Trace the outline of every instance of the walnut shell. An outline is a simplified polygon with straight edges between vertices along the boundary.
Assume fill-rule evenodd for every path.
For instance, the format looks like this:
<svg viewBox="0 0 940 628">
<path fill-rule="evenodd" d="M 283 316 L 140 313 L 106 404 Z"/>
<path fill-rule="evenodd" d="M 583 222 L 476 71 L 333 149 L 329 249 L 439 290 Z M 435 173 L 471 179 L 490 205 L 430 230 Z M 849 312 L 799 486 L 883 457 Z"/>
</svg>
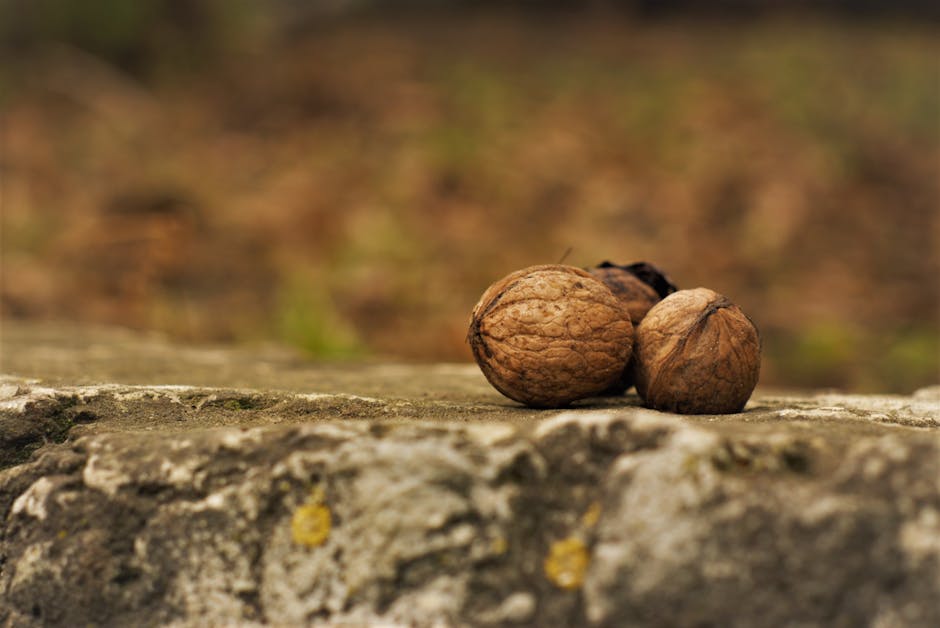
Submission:
<svg viewBox="0 0 940 628">
<path fill-rule="evenodd" d="M 600 393 L 608 387 L 620 376 L 632 351 L 633 329 L 627 309 L 603 283 L 581 269 L 564 265 L 540 265 L 517 271 L 491 285 L 474 308 L 468 338 L 474 357 L 488 381 L 505 396 L 533 407 L 562 407 L 573 401 Z"/>
<path fill-rule="evenodd" d="M 646 406 L 655 409 L 686 414 L 716 414 L 740 412 L 743 408 L 759 379 L 761 346 L 758 332 L 752 321 L 726 297 L 704 287 L 677 292 L 665 298 L 651 309 L 636 330 L 635 365 L 635 387 Z"/>
<path fill-rule="evenodd" d="M 628 265 L 617 265 L 605 260 L 596 267 L 588 270 L 592 275 L 603 281 L 615 296 L 625 303 L 630 314 L 632 323 L 637 327 L 650 309 L 663 298 L 676 291 L 676 286 L 656 267 L 645 262 L 639 262 Z M 634 384 L 634 366 L 631 358 L 621 376 L 604 394 L 620 395 Z"/>
<path fill-rule="evenodd" d="M 605 261 L 588 271 L 606 284 L 610 290 L 627 305 L 633 324 L 637 326 L 650 309 L 663 298 L 676 291 L 676 287 L 655 267 L 645 262 L 640 262 L 628 265 L 618 265 Z"/>
</svg>

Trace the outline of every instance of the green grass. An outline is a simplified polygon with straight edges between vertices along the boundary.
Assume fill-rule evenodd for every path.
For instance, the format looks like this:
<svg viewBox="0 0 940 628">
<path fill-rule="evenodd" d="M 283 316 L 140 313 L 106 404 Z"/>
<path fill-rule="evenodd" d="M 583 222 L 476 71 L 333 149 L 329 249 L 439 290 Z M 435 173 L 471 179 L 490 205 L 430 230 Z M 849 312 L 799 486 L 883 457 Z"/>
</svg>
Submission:
<svg viewBox="0 0 940 628">
<path fill-rule="evenodd" d="M 278 309 L 276 314 L 277 334 L 282 341 L 299 348 L 316 357 L 330 359 L 361 357 L 365 350 L 353 328 L 337 309 L 326 286 L 312 274 L 298 273 L 285 280 L 279 292 Z"/>
</svg>

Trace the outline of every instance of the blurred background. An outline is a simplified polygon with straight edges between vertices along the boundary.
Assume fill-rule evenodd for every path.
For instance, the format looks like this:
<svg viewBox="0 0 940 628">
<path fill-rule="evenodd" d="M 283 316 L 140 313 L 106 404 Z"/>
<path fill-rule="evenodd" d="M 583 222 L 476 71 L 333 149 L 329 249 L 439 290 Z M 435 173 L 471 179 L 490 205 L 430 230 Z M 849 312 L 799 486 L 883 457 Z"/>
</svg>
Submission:
<svg viewBox="0 0 940 628">
<path fill-rule="evenodd" d="M 158 330 L 185 342 L 285 342 L 321 359 L 471 360 L 464 338 L 470 310 L 487 284 L 522 266 L 560 261 L 582 266 L 645 260 L 662 267 L 679 287 L 707 286 L 728 295 L 757 321 L 764 340 L 763 385 L 905 393 L 940 380 L 940 48 L 937 4 L 926 2 L 633 1 L 503 2 L 333 0 L 0 0 L 0 208 L 2 242 L 0 312 L 5 319 L 64 320 Z"/>
</svg>

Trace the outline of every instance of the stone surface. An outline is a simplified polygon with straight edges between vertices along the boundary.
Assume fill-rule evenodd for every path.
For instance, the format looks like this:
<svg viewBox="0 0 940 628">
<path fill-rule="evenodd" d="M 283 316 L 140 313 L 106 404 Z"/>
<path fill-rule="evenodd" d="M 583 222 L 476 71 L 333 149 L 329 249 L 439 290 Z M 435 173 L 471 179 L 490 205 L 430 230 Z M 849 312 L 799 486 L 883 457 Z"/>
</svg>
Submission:
<svg viewBox="0 0 940 628">
<path fill-rule="evenodd" d="M 905 397 L 757 392 L 742 415 L 684 417 L 641 409 L 634 395 L 586 400 L 565 411 L 536 411 L 516 405 L 489 387 L 474 365 L 309 364 L 282 349 L 192 349 L 125 332 L 12 325 L 2 327 L 0 409 L 0 625 L 508 625 L 937 626 L 940 618 L 940 386 Z"/>
</svg>

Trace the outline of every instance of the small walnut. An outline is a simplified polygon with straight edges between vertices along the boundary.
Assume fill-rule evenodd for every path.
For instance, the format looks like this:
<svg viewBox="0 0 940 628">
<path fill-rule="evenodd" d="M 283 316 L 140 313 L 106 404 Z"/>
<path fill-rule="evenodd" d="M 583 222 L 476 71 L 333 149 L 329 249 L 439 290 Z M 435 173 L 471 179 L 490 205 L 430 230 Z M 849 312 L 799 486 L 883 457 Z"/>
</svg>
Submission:
<svg viewBox="0 0 940 628">
<path fill-rule="evenodd" d="M 650 309 L 663 298 L 676 291 L 676 286 L 656 267 L 645 262 L 639 262 L 628 265 L 617 265 L 607 261 L 588 271 L 606 284 L 612 293 L 627 306 L 632 323 L 637 327 Z M 605 393 L 613 395 L 621 394 L 633 384 L 633 360 L 631 359 L 621 376 Z"/>
<path fill-rule="evenodd" d="M 637 391 L 647 407 L 686 414 L 714 414 L 738 412 L 742 410 L 758 381 L 760 366 L 760 341 L 758 332 L 752 321 L 726 297 L 704 288 L 676 291 L 651 309 L 636 330 L 635 373 Z"/>
<path fill-rule="evenodd" d="M 632 351 L 633 330 L 627 309 L 603 283 L 581 269 L 564 265 L 543 265 L 530 267 L 511 274 L 489 287 L 473 310 L 468 339 L 476 361 L 489 382 L 507 397 L 533 407 L 562 407 L 573 401 L 600 393 L 612 384 L 621 374 Z"/>
</svg>

